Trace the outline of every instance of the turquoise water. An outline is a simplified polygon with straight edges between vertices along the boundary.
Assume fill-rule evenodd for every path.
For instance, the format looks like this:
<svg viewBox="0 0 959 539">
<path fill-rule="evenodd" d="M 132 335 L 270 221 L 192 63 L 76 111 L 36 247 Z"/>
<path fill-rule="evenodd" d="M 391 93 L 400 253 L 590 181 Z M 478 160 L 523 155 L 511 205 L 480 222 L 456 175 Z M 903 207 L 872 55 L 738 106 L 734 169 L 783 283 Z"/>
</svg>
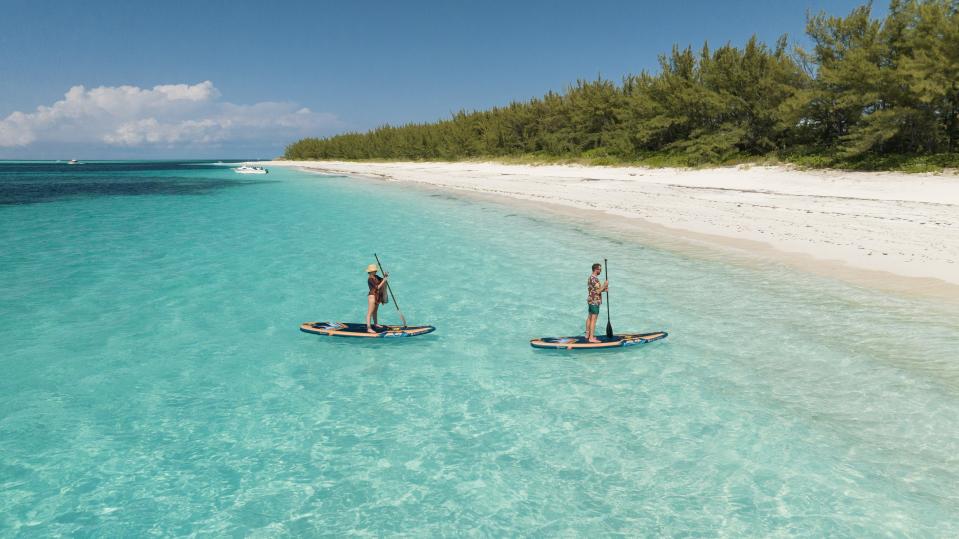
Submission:
<svg viewBox="0 0 959 539">
<path fill-rule="evenodd" d="M 88 167 L 0 163 L 0 536 L 287 535 L 375 535 L 600 536 L 617 534 L 683 536 L 959 536 L 959 314 L 952 308 L 887 296 L 778 267 L 735 265 L 603 236 L 578 223 L 385 183 L 274 170 L 268 176 L 242 177 L 222 167 L 171 163 L 107 164 Z M 305 335 L 296 326 L 306 320 L 361 320 L 365 310 L 365 268 L 376 251 L 393 275 L 396 296 L 410 323 L 434 323 L 439 329 L 429 336 L 389 342 L 362 342 Z M 618 331 L 669 330 L 668 340 L 620 351 L 578 354 L 532 350 L 527 341 L 534 336 L 580 333 L 585 314 L 584 283 L 592 261 L 610 258 L 613 322 Z M 391 303 L 382 310 L 386 321 L 397 320 Z"/>
</svg>

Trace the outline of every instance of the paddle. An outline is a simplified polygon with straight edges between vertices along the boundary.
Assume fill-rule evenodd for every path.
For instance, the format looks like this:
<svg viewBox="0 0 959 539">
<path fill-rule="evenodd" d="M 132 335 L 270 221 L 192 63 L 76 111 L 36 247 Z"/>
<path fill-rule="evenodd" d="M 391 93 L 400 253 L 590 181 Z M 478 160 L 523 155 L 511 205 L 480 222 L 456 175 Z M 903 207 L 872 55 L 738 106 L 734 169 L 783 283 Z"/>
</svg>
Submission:
<svg viewBox="0 0 959 539">
<path fill-rule="evenodd" d="M 389 281 L 387 281 L 386 286 L 389 293 L 398 312 L 402 322 L 403 328 L 407 328 L 407 323 L 403 314 L 400 309 L 390 286 Z M 386 273 L 376 253 L 373 253 L 379 267 L 381 273 L 383 273 L 385 279 Z"/>
<path fill-rule="evenodd" d="M 613 329 L 611 323 L 610 315 L 609 296 L 609 292 L 607 288 L 606 292 L 607 316 L 606 335 L 607 339 L 613 339 Z M 606 259 L 604 259 L 604 268 L 605 276 L 608 283 L 608 264 Z"/>
</svg>

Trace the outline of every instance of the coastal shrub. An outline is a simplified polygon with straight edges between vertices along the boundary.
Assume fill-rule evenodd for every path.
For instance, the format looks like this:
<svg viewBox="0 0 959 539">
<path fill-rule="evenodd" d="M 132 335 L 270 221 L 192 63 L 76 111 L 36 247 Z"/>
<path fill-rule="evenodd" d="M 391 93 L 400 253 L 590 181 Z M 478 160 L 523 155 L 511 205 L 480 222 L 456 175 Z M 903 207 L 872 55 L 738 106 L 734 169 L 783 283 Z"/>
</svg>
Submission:
<svg viewBox="0 0 959 539">
<path fill-rule="evenodd" d="M 954 165 L 959 148 L 959 0 L 892 0 L 886 18 L 872 18 L 871 3 L 858 7 L 843 18 L 822 13 L 808 16 L 806 30 L 813 46 L 809 50 L 790 48 L 784 35 L 771 48 L 753 36 L 742 48 L 727 44 L 714 49 L 705 43 L 698 51 L 677 46 L 659 58 L 659 71 L 628 75 L 618 83 L 603 79 L 578 81 L 561 93 L 550 92 L 542 97 L 481 111 L 459 111 L 443 121 L 379 127 L 364 133 L 347 133 L 325 138 L 306 138 L 288 145 L 284 156 L 289 159 L 353 159 L 456 160 L 481 158 L 528 158 L 545 161 L 568 160 L 603 164 L 634 163 L 693 166 L 775 158 L 805 166 L 840 166 L 846 168 L 894 168 L 917 170 Z"/>
</svg>

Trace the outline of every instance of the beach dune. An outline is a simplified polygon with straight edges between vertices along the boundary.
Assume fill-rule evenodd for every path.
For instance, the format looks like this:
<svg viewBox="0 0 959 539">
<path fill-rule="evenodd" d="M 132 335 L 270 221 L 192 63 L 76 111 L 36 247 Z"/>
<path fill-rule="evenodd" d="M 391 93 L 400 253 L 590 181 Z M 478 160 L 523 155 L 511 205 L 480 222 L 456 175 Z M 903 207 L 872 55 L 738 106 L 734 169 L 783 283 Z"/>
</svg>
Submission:
<svg viewBox="0 0 959 539">
<path fill-rule="evenodd" d="M 827 274 L 891 288 L 959 298 L 959 176 L 951 174 L 920 174 L 798 170 L 779 166 L 748 166 L 702 169 L 579 166 L 575 165 L 519 165 L 473 162 L 395 162 L 278 161 L 266 163 L 273 166 L 292 166 L 323 173 L 341 174 L 413 183 L 468 193 L 491 195 L 577 210 L 592 210 L 618 217 L 618 222 L 631 222 L 673 237 L 771 258 Z"/>
</svg>

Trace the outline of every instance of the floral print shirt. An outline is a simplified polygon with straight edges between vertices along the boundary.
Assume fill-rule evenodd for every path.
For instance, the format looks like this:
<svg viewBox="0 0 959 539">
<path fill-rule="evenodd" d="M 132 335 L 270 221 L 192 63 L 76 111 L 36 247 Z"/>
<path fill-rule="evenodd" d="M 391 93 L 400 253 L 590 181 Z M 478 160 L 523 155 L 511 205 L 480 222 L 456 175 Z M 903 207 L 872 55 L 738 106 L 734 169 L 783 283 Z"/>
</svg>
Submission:
<svg viewBox="0 0 959 539">
<path fill-rule="evenodd" d="M 598 305 L 602 304 L 602 284 L 596 276 L 591 274 L 588 280 L 588 304 L 593 305 Z"/>
</svg>

